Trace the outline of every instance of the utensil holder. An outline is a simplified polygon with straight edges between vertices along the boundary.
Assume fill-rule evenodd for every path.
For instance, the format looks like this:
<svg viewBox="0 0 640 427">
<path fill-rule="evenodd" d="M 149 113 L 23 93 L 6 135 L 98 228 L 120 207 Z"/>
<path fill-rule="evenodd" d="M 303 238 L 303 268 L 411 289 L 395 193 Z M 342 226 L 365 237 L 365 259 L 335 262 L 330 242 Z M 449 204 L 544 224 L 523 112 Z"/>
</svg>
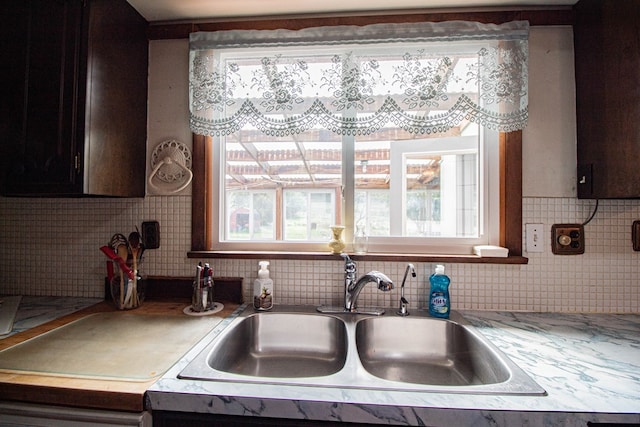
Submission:
<svg viewBox="0 0 640 427">
<path fill-rule="evenodd" d="M 213 280 L 210 278 L 200 279 L 197 283 L 194 279 L 193 285 L 192 302 L 191 309 L 195 312 L 202 312 L 214 309 L 214 289 L 215 289 Z"/>
<path fill-rule="evenodd" d="M 138 263 L 138 269 L 136 272 L 132 266 L 131 260 L 128 260 L 126 264 L 133 273 L 134 278 L 132 279 L 121 269 L 117 262 L 113 262 L 113 275 L 110 280 L 110 288 L 112 300 L 117 309 L 124 310 L 134 309 L 142 305 L 145 295 L 145 282 L 140 274 L 139 268 L 140 266 L 140 260 Z"/>
</svg>

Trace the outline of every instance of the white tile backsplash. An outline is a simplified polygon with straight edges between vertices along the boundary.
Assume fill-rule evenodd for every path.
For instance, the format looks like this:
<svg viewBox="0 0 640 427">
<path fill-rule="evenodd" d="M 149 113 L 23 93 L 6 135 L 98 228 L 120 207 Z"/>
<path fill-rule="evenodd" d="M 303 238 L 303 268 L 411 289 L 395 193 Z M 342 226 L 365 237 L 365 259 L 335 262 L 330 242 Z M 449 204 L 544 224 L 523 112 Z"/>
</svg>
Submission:
<svg viewBox="0 0 640 427">
<path fill-rule="evenodd" d="M 106 258 L 99 250 L 115 232 L 127 234 L 143 221 L 156 219 L 161 225 L 160 249 L 146 251 L 143 267 L 145 273 L 162 276 L 192 276 L 197 260 L 189 259 L 191 204 L 190 196 L 154 196 L 143 199 L 52 199 L 0 198 L 0 294 L 102 297 Z M 527 265 L 445 264 L 452 281 L 451 290 L 453 307 L 463 309 L 513 310 L 568 312 L 638 312 L 640 308 L 640 252 L 633 252 L 631 242 L 631 223 L 640 217 L 640 200 L 601 200 L 597 214 L 585 228 L 586 250 L 584 255 L 561 256 L 553 255 L 550 248 L 550 228 L 553 223 L 584 222 L 590 215 L 596 202 L 571 198 L 524 198 L 523 203 L 523 223 L 542 223 L 549 236 L 542 253 L 523 254 L 530 259 Z M 343 297 L 341 261 L 270 260 L 276 303 L 297 304 L 341 304 Z M 245 300 L 250 301 L 258 260 L 225 260 L 209 260 L 218 276 L 245 276 Z M 405 294 L 412 310 L 425 307 L 428 276 L 433 268 L 433 263 L 417 263 L 417 279 L 408 279 Z M 393 292 L 383 293 L 368 285 L 361 294 L 360 304 L 397 307 L 399 298 L 399 286 Z M 359 274 L 375 269 L 385 272 L 399 285 L 404 275 L 405 263 L 363 261 L 358 263 Z"/>
</svg>

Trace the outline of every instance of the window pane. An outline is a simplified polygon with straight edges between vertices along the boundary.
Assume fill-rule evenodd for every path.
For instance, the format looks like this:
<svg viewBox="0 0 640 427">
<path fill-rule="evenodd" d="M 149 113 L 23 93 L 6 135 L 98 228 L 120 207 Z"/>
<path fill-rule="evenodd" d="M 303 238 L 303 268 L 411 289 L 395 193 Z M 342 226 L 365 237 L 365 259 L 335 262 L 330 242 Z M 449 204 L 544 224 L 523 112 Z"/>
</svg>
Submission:
<svg viewBox="0 0 640 427">
<path fill-rule="evenodd" d="M 436 156 L 413 153 L 405 155 L 406 203 L 406 235 L 413 235 L 429 237 L 478 237 L 477 165 L 477 157 L 476 153 L 466 154 L 455 154 Z M 442 214 L 443 205 L 446 212 Z"/>
<path fill-rule="evenodd" d="M 355 141 L 355 160 L 354 227 L 364 228 L 369 236 L 450 238 L 465 237 L 477 238 L 480 234 L 479 215 L 479 159 L 480 147 L 479 128 L 476 124 L 462 123 L 460 127 L 445 134 L 415 137 L 407 134 L 402 129 L 388 128 L 374 136 L 360 138 Z"/>
<path fill-rule="evenodd" d="M 369 236 L 390 236 L 389 220 L 390 216 L 390 211 L 389 190 L 361 190 L 355 192 L 355 218 L 354 222 L 355 226 L 361 228 Z"/>
<path fill-rule="evenodd" d="M 266 193 L 262 192 L 254 192 L 252 196 L 253 207 L 252 212 L 254 213 L 253 222 L 253 239 L 260 240 L 269 240 L 273 239 L 275 234 L 274 217 L 274 201 L 275 196 L 274 192 L 270 192 Z"/>
<path fill-rule="evenodd" d="M 310 213 L 309 218 L 310 228 L 309 239 L 316 241 L 329 241 L 331 237 L 330 226 L 335 224 L 335 205 L 334 194 L 329 192 L 324 192 L 320 193 L 310 193 Z"/>
<path fill-rule="evenodd" d="M 335 212 L 335 204 L 333 193 L 325 191 L 301 190 L 284 191 L 285 221 L 284 225 L 285 235 L 285 240 L 328 241 L 330 238 L 330 231 L 329 227 L 334 224 Z"/>
<path fill-rule="evenodd" d="M 285 240 L 303 240 L 307 238 L 308 212 L 307 193 L 300 191 L 287 191 L 284 198 L 285 216 L 284 228 L 285 230 Z"/>
<path fill-rule="evenodd" d="M 227 240 L 266 240 L 273 239 L 275 235 L 274 220 L 274 210 L 275 192 L 245 191 L 236 191 L 232 190 L 227 192 L 226 200 L 227 202 L 226 216 L 227 220 Z"/>
<path fill-rule="evenodd" d="M 302 134 L 283 137 L 266 135 L 257 130 L 245 129 L 236 136 L 222 139 L 222 157 L 225 161 L 224 193 L 226 197 L 226 240 L 319 241 L 325 242 L 330 239 L 330 226 L 337 222 L 336 192 L 342 185 L 342 147 L 341 136 L 317 129 L 310 130 Z M 280 227 L 277 223 L 278 219 L 283 223 Z"/>
</svg>

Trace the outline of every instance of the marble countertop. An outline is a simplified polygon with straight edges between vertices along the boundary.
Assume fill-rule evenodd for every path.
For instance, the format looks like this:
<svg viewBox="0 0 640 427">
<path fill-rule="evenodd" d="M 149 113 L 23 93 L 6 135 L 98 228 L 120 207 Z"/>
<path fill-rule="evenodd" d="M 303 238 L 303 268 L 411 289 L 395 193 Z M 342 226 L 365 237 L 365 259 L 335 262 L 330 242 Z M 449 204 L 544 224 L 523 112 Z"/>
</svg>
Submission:
<svg viewBox="0 0 640 427">
<path fill-rule="evenodd" d="M 102 299 L 98 298 L 66 297 L 38 296 L 22 296 L 11 333 L 0 335 L 0 340 L 59 318 L 66 315 L 94 305 L 102 301 Z"/>
<path fill-rule="evenodd" d="M 520 425 L 563 426 L 584 425 L 588 422 L 623 423 L 640 423 L 640 315 L 531 313 L 464 311 L 462 315 L 547 391 L 548 396 L 509 396 L 383 391 L 260 384 L 247 384 L 177 379 L 177 374 L 231 321 L 227 318 L 147 391 L 147 401 L 153 410 L 160 410 L 284 418 L 400 425 L 487 426 Z"/>
</svg>

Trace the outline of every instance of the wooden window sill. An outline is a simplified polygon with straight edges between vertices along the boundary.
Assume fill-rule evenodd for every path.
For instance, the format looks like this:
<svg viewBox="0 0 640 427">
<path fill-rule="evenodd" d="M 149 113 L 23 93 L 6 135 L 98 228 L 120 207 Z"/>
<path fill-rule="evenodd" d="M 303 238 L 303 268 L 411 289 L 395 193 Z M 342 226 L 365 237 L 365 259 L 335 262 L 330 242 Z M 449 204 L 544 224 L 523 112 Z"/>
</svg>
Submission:
<svg viewBox="0 0 640 427">
<path fill-rule="evenodd" d="M 453 255 L 431 254 L 391 254 L 377 253 L 355 254 L 348 254 L 353 260 L 360 261 L 419 262 L 464 263 L 495 264 L 528 264 L 528 258 L 521 256 L 495 257 L 481 257 L 474 255 Z M 318 260 L 337 260 L 341 259 L 340 255 L 321 252 L 306 252 L 236 251 L 189 251 L 187 254 L 188 258 L 197 259 L 254 259 L 263 258 L 267 259 Z"/>
</svg>

